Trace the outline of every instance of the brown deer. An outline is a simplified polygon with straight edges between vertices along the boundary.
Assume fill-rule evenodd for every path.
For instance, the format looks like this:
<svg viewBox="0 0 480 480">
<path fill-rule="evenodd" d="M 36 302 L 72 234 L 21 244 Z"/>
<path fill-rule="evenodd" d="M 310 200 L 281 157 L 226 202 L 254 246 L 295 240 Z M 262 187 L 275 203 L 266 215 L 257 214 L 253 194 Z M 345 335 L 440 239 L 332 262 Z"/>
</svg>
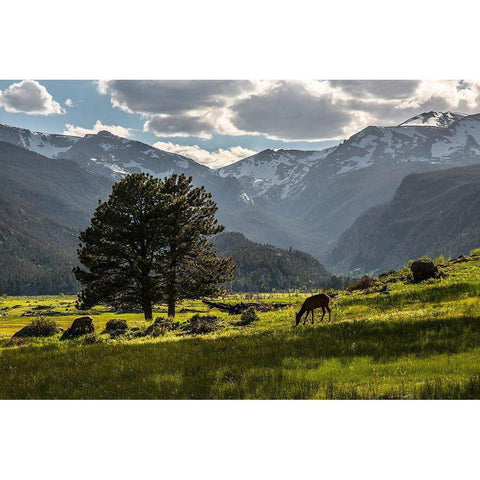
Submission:
<svg viewBox="0 0 480 480">
<path fill-rule="evenodd" d="M 331 321 L 331 311 L 329 307 L 330 298 L 326 293 L 321 293 L 307 298 L 302 305 L 301 309 L 299 311 L 296 315 L 296 322 L 295 326 L 298 326 L 304 313 L 306 312 L 305 318 L 303 324 L 304 326 L 308 318 L 308 315 L 311 311 L 312 325 L 314 324 L 314 310 L 321 307 L 323 312 L 321 320 L 322 322 L 327 309 L 329 316 L 329 321 Z"/>
</svg>

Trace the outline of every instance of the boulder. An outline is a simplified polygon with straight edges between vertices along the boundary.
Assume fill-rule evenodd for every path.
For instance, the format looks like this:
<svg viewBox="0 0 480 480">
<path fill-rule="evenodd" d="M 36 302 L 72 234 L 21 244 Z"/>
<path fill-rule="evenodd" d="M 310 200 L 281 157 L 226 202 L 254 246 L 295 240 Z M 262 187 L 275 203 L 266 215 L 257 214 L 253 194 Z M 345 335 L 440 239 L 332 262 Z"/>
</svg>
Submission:
<svg viewBox="0 0 480 480">
<path fill-rule="evenodd" d="M 82 317 L 79 317 L 74 320 L 70 328 L 64 331 L 63 336 L 62 334 L 61 340 L 72 339 L 81 336 L 90 334 L 94 332 L 93 318 L 90 316 L 86 316 Z"/>
<path fill-rule="evenodd" d="M 413 277 L 414 281 L 417 282 L 423 281 L 432 278 L 436 278 L 438 274 L 438 269 L 432 261 L 422 260 L 418 260 L 413 262 L 411 266 L 411 270 Z"/>
</svg>

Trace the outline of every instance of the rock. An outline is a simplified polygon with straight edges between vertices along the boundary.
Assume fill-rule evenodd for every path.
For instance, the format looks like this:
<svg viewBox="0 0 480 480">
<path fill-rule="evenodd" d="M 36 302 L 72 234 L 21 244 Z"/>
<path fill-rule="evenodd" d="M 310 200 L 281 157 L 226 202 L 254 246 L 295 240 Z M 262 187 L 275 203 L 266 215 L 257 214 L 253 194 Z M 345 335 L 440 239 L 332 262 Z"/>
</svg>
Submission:
<svg viewBox="0 0 480 480">
<path fill-rule="evenodd" d="M 79 317 L 74 320 L 70 328 L 66 329 L 62 336 L 61 340 L 76 338 L 80 336 L 86 335 L 90 334 L 94 332 L 93 318 L 90 316 L 82 316 L 84 317 Z"/>
<path fill-rule="evenodd" d="M 424 260 L 417 260 L 412 263 L 411 268 L 412 273 L 414 281 L 417 282 L 423 281 L 428 279 L 437 277 L 438 273 L 438 269 L 433 262 Z"/>
</svg>

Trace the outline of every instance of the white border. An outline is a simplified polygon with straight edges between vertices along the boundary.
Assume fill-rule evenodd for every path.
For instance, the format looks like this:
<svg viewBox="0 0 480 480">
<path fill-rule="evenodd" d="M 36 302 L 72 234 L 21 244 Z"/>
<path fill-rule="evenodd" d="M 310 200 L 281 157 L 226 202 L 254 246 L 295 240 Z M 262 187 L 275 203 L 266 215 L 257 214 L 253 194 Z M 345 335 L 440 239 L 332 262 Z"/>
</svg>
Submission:
<svg viewBox="0 0 480 480">
<path fill-rule="evenodd" d="M 374 1 L 297 2 L 249 0 L 234 2 L 205 0 L 165 2 L 138 0 L 131 2 L 87 0 L 76 1 L 30 1 L 2 4 L 0 37 L 1 47 L 1 79 L 194 78 L 422 78 L 480 78 L 478 55 L 478 15 L 473 1 L 407 0 L 400 2 Z M 416 478 L 470 478 L 476 470 L 477 402 L 186 402 L 4 402 L 0 402 L 0 446 L 3 478 L 69 479 L 124 478 L 264 479 L 343 478 L 393 479 Z"/>
</svg>

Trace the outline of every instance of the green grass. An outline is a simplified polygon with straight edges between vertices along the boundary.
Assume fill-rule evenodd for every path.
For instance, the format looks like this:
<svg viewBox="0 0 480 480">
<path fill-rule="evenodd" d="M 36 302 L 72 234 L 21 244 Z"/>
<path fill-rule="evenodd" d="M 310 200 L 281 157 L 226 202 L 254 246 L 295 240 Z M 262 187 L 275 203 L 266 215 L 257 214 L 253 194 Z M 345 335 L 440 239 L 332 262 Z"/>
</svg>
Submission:
<svg viewBox="0 0 480 480">
<path fill-rule="evenodd" d="M 183 322 L 196 313 L 213 313 L 221 318 L 222 328 L 215 333 L 191 337 L 172 332 L 158 338 L 145 337 L 129 340 L 112 340 L 105 336 L 102 343 L 84 345 L 81 340 L 62 342 L 56 337 L 31 340 L 27 346 L 5 347 L 9 337 L 33 318 L 21 314 L 37 305 L 46 305 L 60 315 L 50 316 L 63 328 L 68 327 L 77 315 L 72 297 L 16 297 L 0 299 L 0 398 L 168 398 L 172 399 L 237 398 L 268 399 L 381 398 L 480 398 L 480 257 L 478 253 L 464 263 L 447 263 L 440 269 L 447 275 L 443 279 L 414 284 L 399 280 L 394 274 L 389 280 L 390 296 L 366 291 L 342 292 L 332 307 L 333 322 L 293 328 L 294 314 L 303 300 L 303 295 L 264 294 L 261 301 L 292 303 L 291 307 L 280 311 L 259 314 L 259 321 L 252 326 L 240 327 L 234 325 L 240 318 L 208 309 L 199 301 L 181 303 L 177 320 Z M 119 314 L 103 308 L 91 310 L 98 333 L 109 318 L 125 318 L 131 326 L 145 324 L 140 313 Z M 165 306 L 155 310 L 154 316 L 166 316 Z M 245 298 L 238 295 L 227 300 L 238 301 Z"/>
</svg>

